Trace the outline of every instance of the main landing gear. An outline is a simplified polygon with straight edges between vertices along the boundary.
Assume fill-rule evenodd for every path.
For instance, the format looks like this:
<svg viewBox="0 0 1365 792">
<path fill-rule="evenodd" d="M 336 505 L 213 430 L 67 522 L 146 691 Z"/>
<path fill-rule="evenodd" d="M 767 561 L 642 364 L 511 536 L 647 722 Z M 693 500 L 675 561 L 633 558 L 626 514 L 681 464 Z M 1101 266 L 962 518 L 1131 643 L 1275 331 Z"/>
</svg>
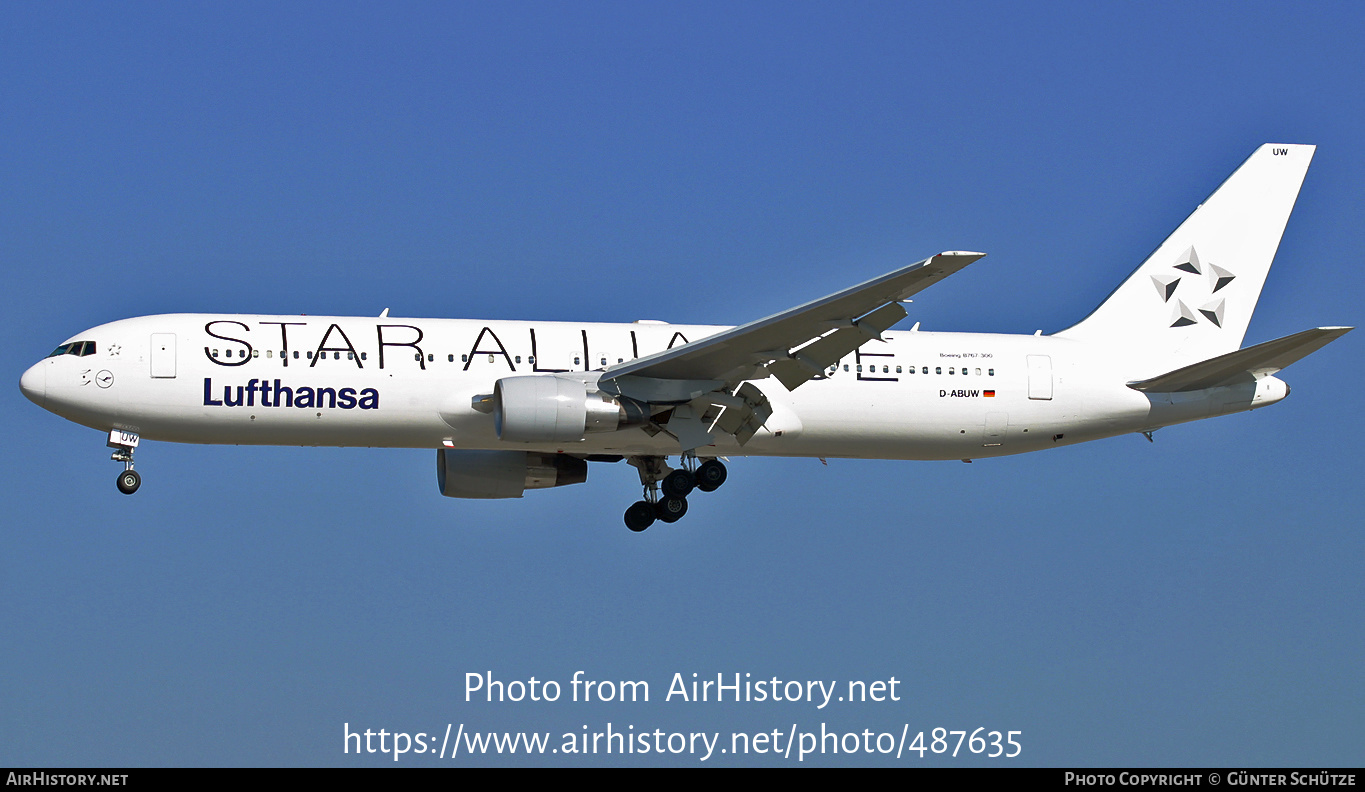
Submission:
<svg viewBox="0 0 1365 792">
<path fill-rule="evenodd" d="M 682 469 L 669 469 L 663 456 L 632 456 L 628 462 L 639 469 L 641 482 L 644 488 L 644 499 L 633 504 L 627 509 L 624 516 L 625 524 L 631 531 L 640 532 L 650 527 L 656 520 L 668 523 L 677 522 L 688 510 L 687 496 L 695 489 L 705 492 L 715 491 L 727 478 L 726 466 L 717 459 L 708 459 L 699 465 L 694 454 L 689 453 L 682 456 Z"/>
<path fill-rule="evenodd" d="M 126 495 L 130 495 L 137 491 L 141 482 L 141 477 L 134 469 L 133 453 L 141 438 L 137 433 L 118 430 L 111 430 L 107 446 L 114 449 L 111 460 L 124 463 L 125 468 L 117 477 L 116 484 L 119 491 Z"/>
</svg>

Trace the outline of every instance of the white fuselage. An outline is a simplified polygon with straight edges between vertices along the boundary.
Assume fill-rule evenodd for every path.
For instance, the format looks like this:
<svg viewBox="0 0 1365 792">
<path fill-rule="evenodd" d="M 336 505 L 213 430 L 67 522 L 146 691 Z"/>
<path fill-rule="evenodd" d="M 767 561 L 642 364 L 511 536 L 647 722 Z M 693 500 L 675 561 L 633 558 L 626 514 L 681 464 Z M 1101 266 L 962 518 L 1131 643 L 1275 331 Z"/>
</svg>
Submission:
<svg viewBox="0 0 1365 792">
<path fill-rule="evenodd" d="M 617 324 L 345 317 L 177 314 L 134 318 L 101 325 L 70 339 L 95 342 L 92 354 L 50 356 L 24 374 L 23 390 L 48 410 L 94 429 L 135 431 L 146 439 L 191 443 L 529 450 L 578 454 L 677 455 L 679 444 L 666 433 L 651 434 L 639 427 L 588 435 L 580 442 L 549 447 L 499 441 L 492 416 L 470 406 L 474 396 L 491 393 L 498 378 L 541 373 L 595 371 L 710 335 L 727 328 L 649 323 Z M 1272 376 L 1244 385 L 1178 394 L 1143 394 L 1125 383 L 1151 374 L 1084 342 L 1053 337 L 892 331 L 845 358 L 831 372 L 789 392 L 772 377 L 755 382 L 774 406 L 764 428 L 742 447 L 724 433 L 698 454 L 925 459 L 968 459 L 1033 451 L 1263 406 L 1283 398 L 1288 389 Z"/>
</svg>

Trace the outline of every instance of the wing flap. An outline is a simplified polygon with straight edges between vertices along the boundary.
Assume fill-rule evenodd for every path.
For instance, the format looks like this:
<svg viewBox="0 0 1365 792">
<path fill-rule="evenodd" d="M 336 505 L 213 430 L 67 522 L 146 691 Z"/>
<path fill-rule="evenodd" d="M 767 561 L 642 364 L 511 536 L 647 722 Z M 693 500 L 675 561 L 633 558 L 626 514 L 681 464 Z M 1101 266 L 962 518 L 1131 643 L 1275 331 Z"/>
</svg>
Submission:
<svg viewBox="0 0 1365 792">
<path fill-rule="evenodd" d="M 908 314 L 899 303 L 890 303 L 845 327 L 836 330 L 793 352 L 787 353 L 787 358 L 775 359 L 766 368 L 790 391 L 813 378 L 822 374 L 828 368 L 869 341 L 880 339 L 882 333 Z"/>
<path fill-rule="evenodd" d="M 1205 389 L 1254 379 L 1275 373 L 1349 332 L 1352 327 L 1325 327 L 1312 329 L 1222 355 L 1142 381 L 1128 383 L 1129 387 L 1142 392 L 1179 392 Z"/>
</svg>

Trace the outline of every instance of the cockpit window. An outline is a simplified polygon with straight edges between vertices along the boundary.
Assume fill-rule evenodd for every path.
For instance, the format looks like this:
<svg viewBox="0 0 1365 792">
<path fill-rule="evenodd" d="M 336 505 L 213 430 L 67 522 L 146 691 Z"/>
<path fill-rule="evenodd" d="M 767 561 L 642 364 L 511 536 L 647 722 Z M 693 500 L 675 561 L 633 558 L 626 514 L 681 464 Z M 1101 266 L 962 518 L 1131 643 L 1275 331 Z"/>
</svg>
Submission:
<svg viewBox="0 0 1365 792">
<path fill-rule="evenodd" d="M 68 354 L 82 357 L 95 354 L 96 350 L 96 343 L 92 341 L 79 341 L 61 345 L 57 348 L 47 357 L 55 357 Z"/>
</svg>

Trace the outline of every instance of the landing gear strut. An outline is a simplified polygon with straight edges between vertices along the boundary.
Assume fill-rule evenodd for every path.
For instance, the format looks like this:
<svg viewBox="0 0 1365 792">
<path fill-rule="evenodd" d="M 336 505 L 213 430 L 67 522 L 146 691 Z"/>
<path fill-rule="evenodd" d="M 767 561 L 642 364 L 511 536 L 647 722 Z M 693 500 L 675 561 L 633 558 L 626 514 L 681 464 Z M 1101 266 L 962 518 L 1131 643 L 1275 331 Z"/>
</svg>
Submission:
<svg viewBox="0 0 1365 792">
<path fill-rule="evenodd" d="M 119 430 L 111 430 L 106 446 L 115 449 L 110 460 L 123 463 L 125 468 L 117 477 L 116 484 L 119 491 L 126 495 L 130 495 L 137 491 L 141 482 L 141 477 L 134 469 L 134 462 L 133 457 L 134 451 L 140 441 L 138 433 Z"/>
<path fill-rule="evenodd" d="M 638 468 L 645 498 L 631 505 L 626 511 L 624 517 L 626 525 L 631 531 L 640 532 L 646 530 L 657 520 L 666 523 L 673 523 L 685 515 L 688 508 L 687 497 L 695 488 L 707 493 L 719 487 L 727 477 L 726 468 L 719 460 L 709 459 L 698 466 L 695 454 L 689 453 L 682 456 L 680 469 L 670 469 L 663 456 L 638 456 L 629 458 L 629 463 Z"/>
</svg>

